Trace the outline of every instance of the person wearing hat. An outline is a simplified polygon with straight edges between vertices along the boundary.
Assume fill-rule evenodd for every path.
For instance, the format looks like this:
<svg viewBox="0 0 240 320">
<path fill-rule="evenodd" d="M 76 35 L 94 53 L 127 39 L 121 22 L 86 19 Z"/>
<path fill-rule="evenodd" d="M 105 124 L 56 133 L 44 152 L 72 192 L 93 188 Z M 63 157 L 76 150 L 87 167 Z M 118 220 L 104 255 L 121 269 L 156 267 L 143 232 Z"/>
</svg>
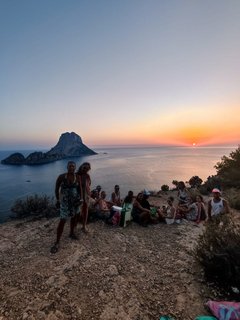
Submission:
<svg viewBox="0 0 240 320">
<path fill-rule="evenodd" d="M 145 188 L 143 191 L 143 195 L 142 199 L 141 204 L 142 207 L 147 209 L 150 210 L 151 210 L 151 206 L 148 200 L 151 193 L 147 190 Z"/>
<path fill-rule="evenodd" d="M 227 201 L 221 197 L 221 192 L 219 189 L 215 188 L 212 190 L 213 198 L 214 199 L 209 200 L 208 205 L 208 219 L 210 219 L 215 216 L 216 216 L 220 215 L 218 214 L 229 213 L 229 206 Z"/>
<path fill-rule="evenodd" d="M 144 188 L 143 193 L 142 199 L 140 203 L 143 208 L 150 210 L 151 216 L 155 216 L 155 217 L 160 213 L 160 209 L 154 205 L 150 204 L 149 200 L 148 202 L 149 197 L 151 194 L 152 193 L 145 189 Z M 152 219 L 151 223 L 155 223 L 154 219 Z"/>
</svg>

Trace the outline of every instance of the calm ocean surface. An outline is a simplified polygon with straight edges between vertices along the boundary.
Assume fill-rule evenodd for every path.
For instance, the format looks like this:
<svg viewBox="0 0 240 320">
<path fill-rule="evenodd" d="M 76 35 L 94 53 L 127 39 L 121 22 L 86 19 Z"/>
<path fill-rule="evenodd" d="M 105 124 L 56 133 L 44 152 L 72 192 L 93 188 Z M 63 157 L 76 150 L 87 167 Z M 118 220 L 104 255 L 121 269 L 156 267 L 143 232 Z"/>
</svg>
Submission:
<svg viewBox="0 0 240 320">
<path fill-rule="evenodd" d="M 224 155 L 228 156 L 230 152 L 238 147 L 197 147 L 193 148 L 189 147 L 154 147 L 143 148 L 137 147 L 131 148 L 124 147 L 120 148 L 95 148 L 97 155 L 72 159 L 77 163 L 77 168 L 83 162 L 87 161 L 91 163 L 92 168 L 90 172 L 93 188 L 99 183 L 108 195 L 112 192 L 114 185 L 119 183 L 122 197 L 124 197 L 129 190 L 133 190 L 135 194 L 144 188 L 151 190 L 160 190 L 161 185 L 167 184 L 172 187 L 171 180 L 181 180 L 185 181 L 189 180 L 192 176 L 197 175 L 205 181 L 208 176 L 216 173 L 214 166 L 221 158 Z M 5 221 L 11 213 L 10 209 L 15 200 L 34 194 L 45 194 L 53 196 L 55 183 L 57 176 L 66 171 L 66 166 L 69 159 L 48 164 L 36 166 L 12 166 L 0 164 L 0 222 Z M 1 160 L 16 151 L 0 151 L 0 160 Z M 28 155 L 32 150 L 30 151 L 21 151 L 24 155 Z"/>
</svg>

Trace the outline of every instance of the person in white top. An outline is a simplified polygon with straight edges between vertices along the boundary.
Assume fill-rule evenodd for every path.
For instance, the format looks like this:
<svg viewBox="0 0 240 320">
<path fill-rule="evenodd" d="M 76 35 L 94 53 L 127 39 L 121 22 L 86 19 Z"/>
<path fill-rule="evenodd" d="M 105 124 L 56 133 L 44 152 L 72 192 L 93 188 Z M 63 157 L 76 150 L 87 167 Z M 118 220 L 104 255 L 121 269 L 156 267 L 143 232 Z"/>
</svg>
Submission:
<svg viewBox="0 0 240 320">
<path fill-rule="evenodd" d="M 122 202 L 121 200 L 120 193 L 120 189 L 119 185 L 115 185 L 114 187 L 114 191 L 111 195 L 111 197 L 110 201 L 113 205 L 121 207 Z"/>
<path fill-rule="evenodd" d="M 221 198 L 221 192 L 219 189 L 215 188 L 212 190 L 213 198 L 214 199 L 209 200 L 208 205 L 208 219 L 210 219 L 213 217 L 223 213 L 229 213 L 229 207 L 228 203 L 225 199 Z"/>
</svg>

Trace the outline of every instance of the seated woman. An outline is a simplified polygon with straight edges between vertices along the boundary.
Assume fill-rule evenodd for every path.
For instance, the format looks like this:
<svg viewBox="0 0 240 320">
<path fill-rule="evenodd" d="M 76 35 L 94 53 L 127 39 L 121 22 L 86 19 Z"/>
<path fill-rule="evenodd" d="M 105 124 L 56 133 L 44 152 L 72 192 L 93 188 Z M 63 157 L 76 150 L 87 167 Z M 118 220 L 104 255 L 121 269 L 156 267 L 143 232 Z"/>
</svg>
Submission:
<svg viewBox="0 0 240 320">
<path fill-rule="evenodd" d="M 98 191 L 95 189 L 91 191 L 91 195 L 89 199 L 89 208 L 88 221 L 90 222 L 95 221 L 98 217 L 98 211 L 97 207 L 99 200 L 98 195 Z"/>
<path fill-rule="evenodd" d="M 134 196 L 133 191 L 128 191 L 128 195 L 125 198 L 123 202 L 123 203 L 122 207 L 128 209 L 128 208 L 132 208 L 133 206 L 133 202 Z"/>
<path fill-rule="evenodd" d="M 143 194 L 141 191 L 137 196 L 133 203 L 133 206 L 131 214 L 134 222 L 136 222 L 143 226 L 147 226 L 147 224 L 152 222 L 150 210 L 142 207 L 141 204 L 141 202 L 143 198 Z"/>
<path fill-rule="evenodd" d="M 134 198 L 133 191 L 128 191 L 128 193 L 126 197 L 125 197 L 122 205 L 121 216 L 119 225 L 122 227 L 126 227 L 126 226 L 132 219 L 131 213 L 133 206 L 133 200 Z"/>
<path fill-rule="evenodd" d="M 185 216 L 188 221 L 196 221 L 198 216 L 198 206 L 194 200 L 192 199 L 191 198 L 190 202 L 187 207 L 182 209 L 183 211 L 184 213 L 185 211 Z"/>
<path fill-rule="evenodd" d="M 96 206 L 97 212 L 97 217 L 100 219 L 105 220 L 109 218 L 110 216 L 111 204 L 109 204 L 109 202 L 105 200 L 106 196 L 106 192 L 105 191 L 101 191 L 100 196 L 100 200 L 99 198 L 98 202 Z"/>
<path fill-rule="evenodd" d="M 184 207 L 181 209 L 184 213 L 187 220 L 192 221 L 194 221 L 198 223 L 202 220 L 205 220 L 206 218 L 206 213 L 204 205 L 202 196 L 201 195 L 197 195 L 199 196 L 196 196 L 196 200 L 195 202 L 192 198 L 189 205 L 185 209 Z"/>
<path fill-rule="evenodd" d="M 179 202 L 178 204 L 181 205 L 185 205 L 189 202 L 190 194 L 185 185 L 183 181 L 180 181 L 178 184 L 178 194 L 177 194 Z"/>
<path fill-rule="evenodd" d="M 174 203 L 174 199 L 171 195 L 167 200 L 167 205 L 166 207 L 164 206 L 161 211 L 158 211 L 159 219 L 160 221 L 164 221 L 168 224 L 173 224 L 175 222 L 176 216 L 176 209 L 173 204 Z"/>
<path fill-rule="evenodd" d="M 206 209 L 203 201 L 203 197 L 201 195 L 197 195 L 199 196 L 196 196 L 196 203 L 198 207 L 198 214 L 196 222 L 199 223 L 201 221 L 205 221 L 207 216 L 206 211 Z"/>
</svg>

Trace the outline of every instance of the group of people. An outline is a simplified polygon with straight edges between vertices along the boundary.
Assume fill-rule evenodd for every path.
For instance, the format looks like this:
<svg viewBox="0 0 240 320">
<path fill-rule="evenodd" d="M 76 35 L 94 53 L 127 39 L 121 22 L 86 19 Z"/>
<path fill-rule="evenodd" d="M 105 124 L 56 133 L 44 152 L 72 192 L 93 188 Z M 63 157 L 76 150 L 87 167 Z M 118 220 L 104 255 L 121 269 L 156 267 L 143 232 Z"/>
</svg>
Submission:
<svg viewBox="0 0 240 320">
<path fill-rule="evenodd" d="M 129 191 L 126 197 L 122 200 L 121 198 L 119 185 L 115 185 L 112 193 L 110 199 L 106 199 L 106 193 L 99 184 L 95 189 L 91 190 L 91 179 L 89 173 L 91 166 L 89 162 L 84 162 L 76 172 L 76 162 L 69 161 L 67 165 L 67 172 L 59 175 L 56 181 L 55 194 L 57 200 L 56 204 L 60 212 L 60 220 L 58 224 L 56 240 L 54 244 L 51 248 L 51 253 L 56 253 L 59 248 L 59 244 L 64 228 L 66 221 L 70 216 L 70 232 L 69 237 L 74 240 L 79 239 L 74 231 L 78 223 L 82 222 L 82 232 L 88 232 L 86 223 L 90 220 L 100 219 L 110 224 L 114 224 L 119 223 L 119 214 L 125 210 L 131 210 L 131 216 L 133 221 L 143 226 L 163 222 L 170 224 L 179 223 L 184 219 L 196 222 L 206 221 L 219 214 L 229 212 L 229 207 L 227 201 L 221 197 L 221 191 L 215 187 L 212 191 L 213 199 L 209 201 L 206 210 L 202 195 L 197 195 L 195 199 L 191 198 L 191 194 L 182 181 L 178 183 L 178 190 L 177 197 L 178 202 L 175 206 L 173 196 L 168 197 L 166 206 L 158 207 L 150 204 L 148 199 L 151 193 L 146 190 L 141 192 L 135 197 L 132 191 Z"/>
</svg>

